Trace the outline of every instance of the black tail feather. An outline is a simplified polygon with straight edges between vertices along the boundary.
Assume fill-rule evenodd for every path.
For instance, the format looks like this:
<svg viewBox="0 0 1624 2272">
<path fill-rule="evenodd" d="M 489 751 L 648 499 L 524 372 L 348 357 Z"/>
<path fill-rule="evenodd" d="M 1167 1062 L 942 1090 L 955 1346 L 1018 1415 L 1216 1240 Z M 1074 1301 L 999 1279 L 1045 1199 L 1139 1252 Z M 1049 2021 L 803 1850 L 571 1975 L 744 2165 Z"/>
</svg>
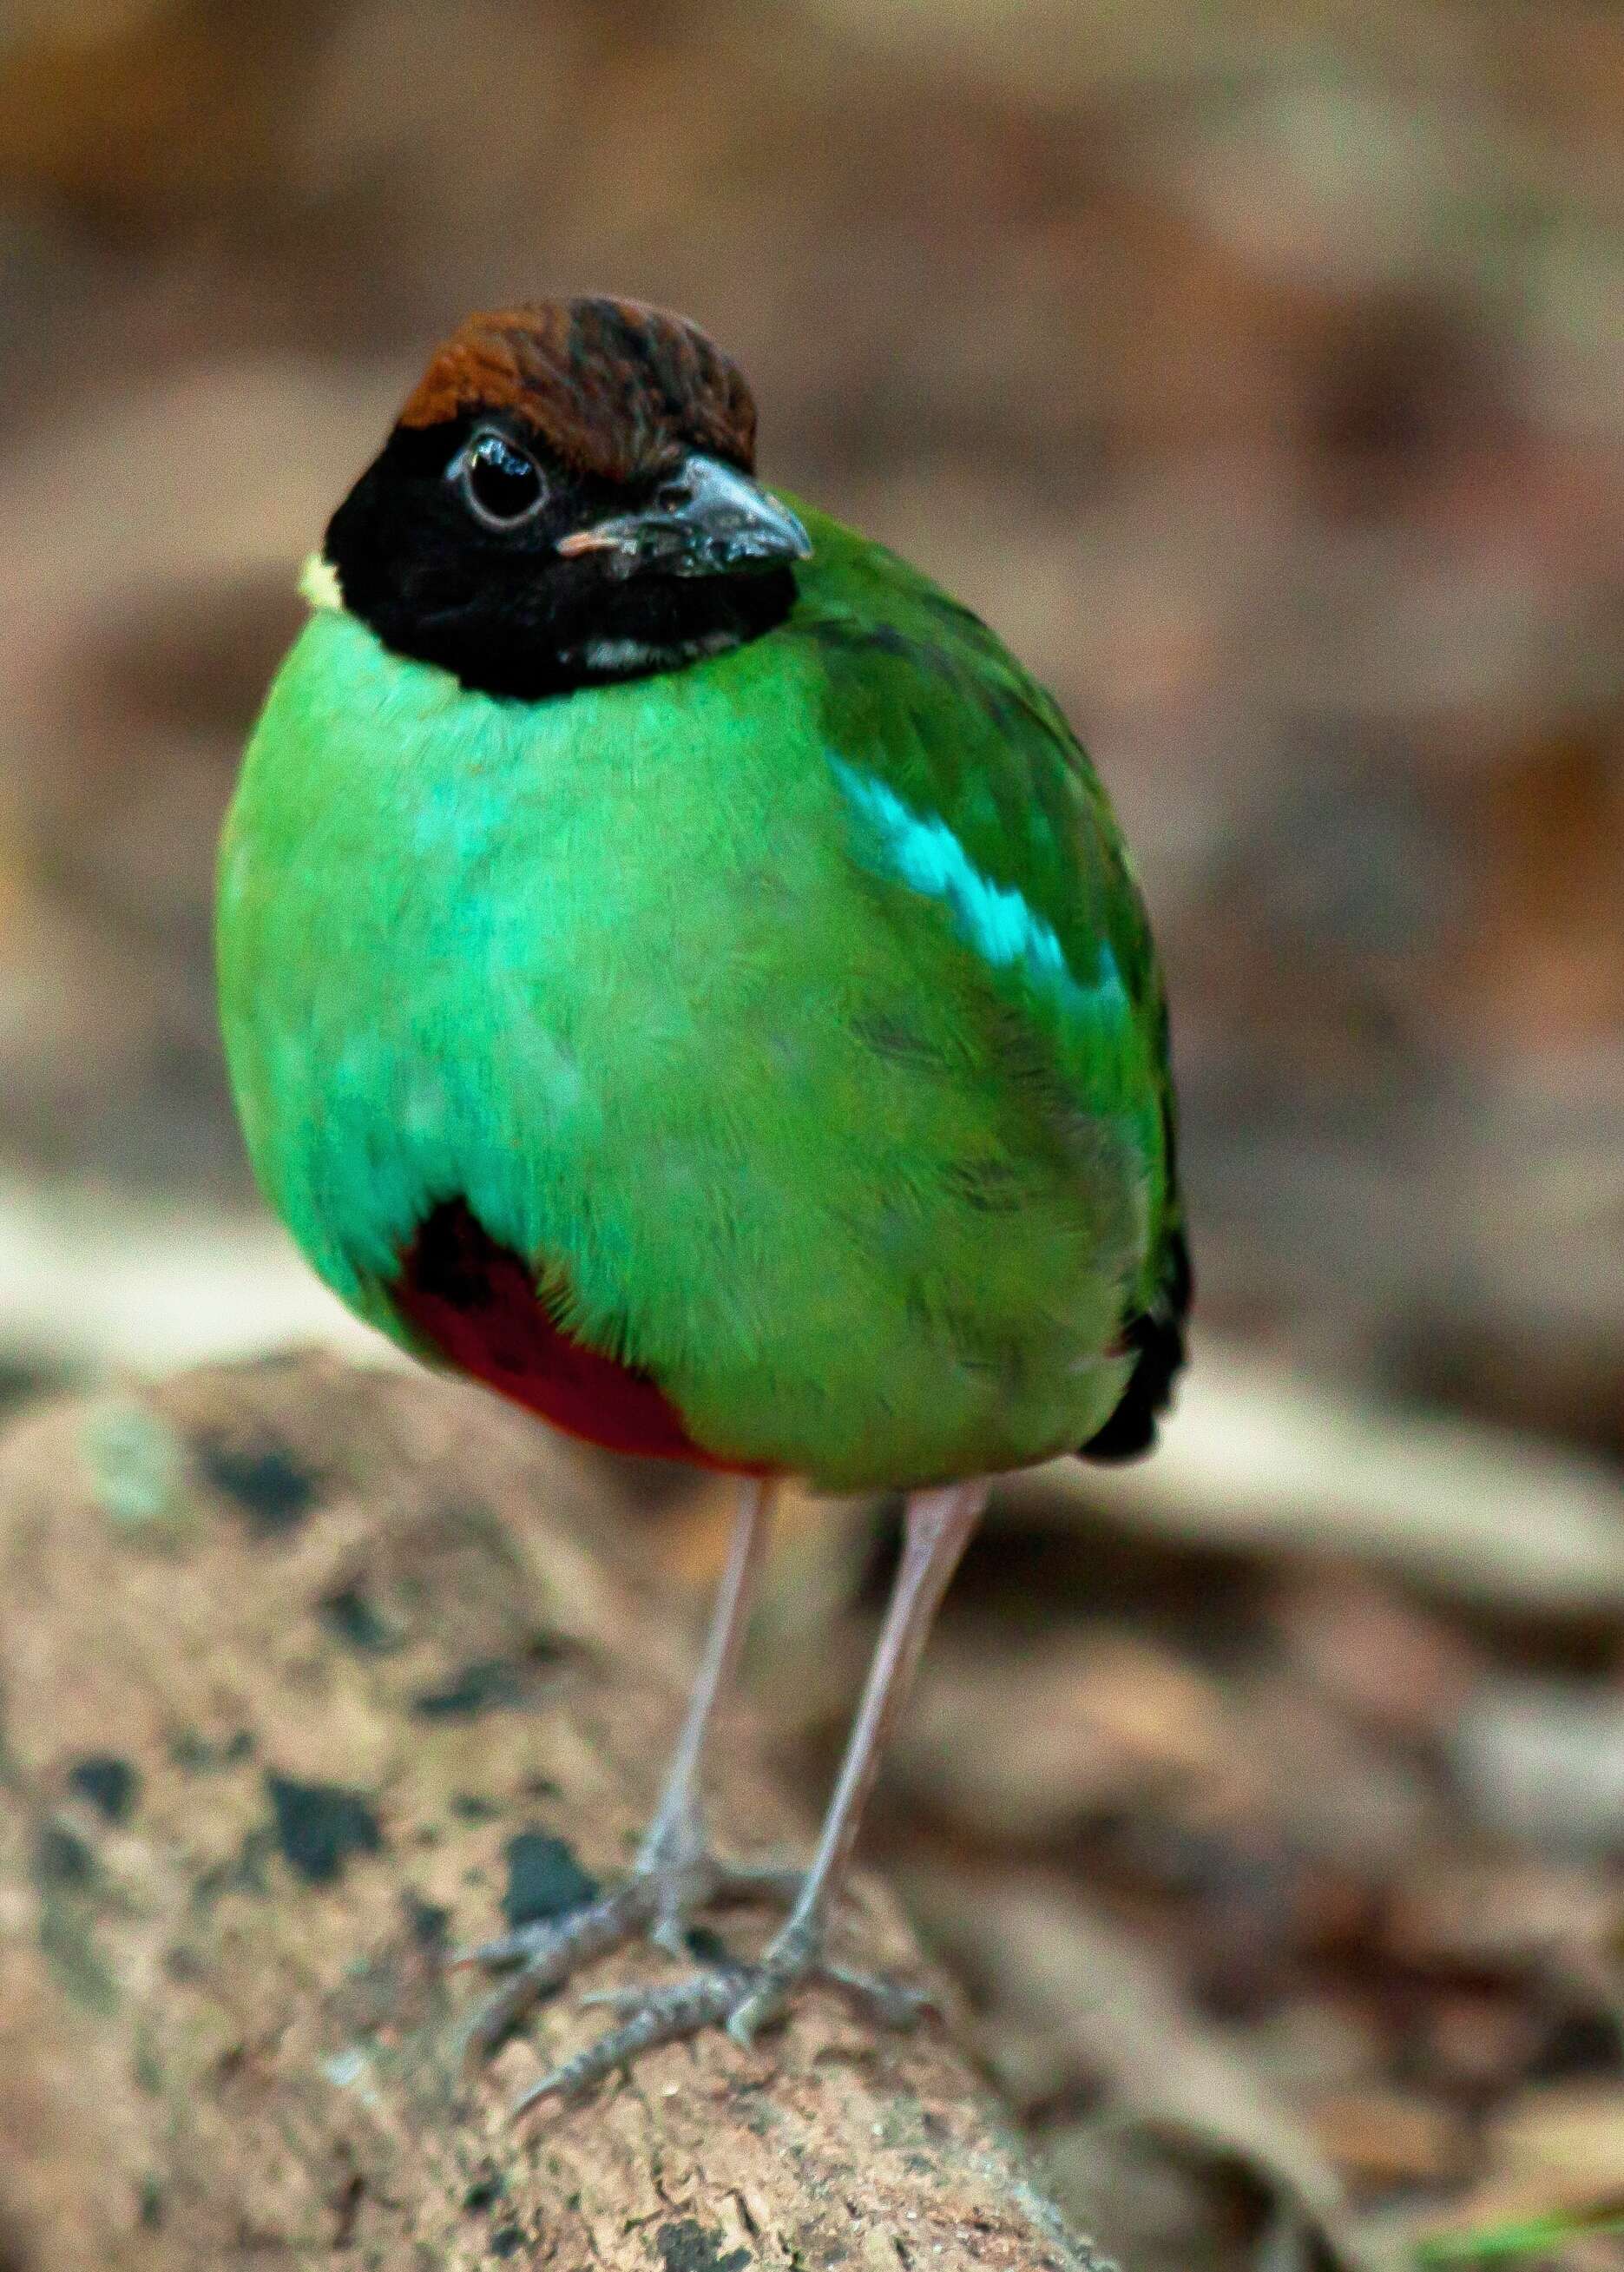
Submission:
<svg viewBox="0 0 1624 2272">
<path fill-rule="evenodd" d="M 1122 1397 L 1107 1423 L 1080 1448 L 1080 1457 L 1102 1464 L 1123 1462 L 1144 1455 L 1156 1444 L 1158 1417 L 1171 1403 L 1173 1384 L 1186 1361 L 1186 1328 L 1192 1298 L 1193 1279 L 1187 1242 L 1181 1229 L 1173 1230 L 1168 1237 L 1161 1286 L 1152 1306 L 1128 1322 L 1121 1339 L 1136 1361 Z"/>
</svg>

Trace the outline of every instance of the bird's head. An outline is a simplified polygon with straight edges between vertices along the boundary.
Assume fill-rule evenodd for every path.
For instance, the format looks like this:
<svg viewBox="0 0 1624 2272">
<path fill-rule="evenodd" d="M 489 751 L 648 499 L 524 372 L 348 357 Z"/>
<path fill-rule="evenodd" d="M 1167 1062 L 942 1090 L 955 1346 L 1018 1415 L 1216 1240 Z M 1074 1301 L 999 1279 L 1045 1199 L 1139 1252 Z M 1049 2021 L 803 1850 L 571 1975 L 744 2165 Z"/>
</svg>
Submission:
<svg viewBox="0 0 1624 2272">
<path fill-rule="evenodd" d="M 346 607 L 394 651 L 445 668 L 468 686 L 524 699 L 673 668 L 740 644 L 779 623 L 794 600 L 793 566 L 812 549 L 801 521 L 754 481 L 755 407 L 741 373 L 703 333 L 682 318 L 629 302 L 585 296 L 473 316 L 435 354 L 385 444 L 329 523 L 321 561 Z"/>
</svg>

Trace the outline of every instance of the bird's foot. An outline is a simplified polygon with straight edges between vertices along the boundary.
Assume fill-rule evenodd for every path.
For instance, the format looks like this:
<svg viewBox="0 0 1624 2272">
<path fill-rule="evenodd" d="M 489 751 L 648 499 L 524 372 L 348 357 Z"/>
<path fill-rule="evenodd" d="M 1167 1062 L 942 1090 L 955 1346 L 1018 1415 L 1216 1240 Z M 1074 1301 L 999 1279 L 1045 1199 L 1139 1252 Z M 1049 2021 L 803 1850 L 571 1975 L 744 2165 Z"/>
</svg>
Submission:
<svg viewBox="0 0 1624 2272">
<path fill-rule="evenodd" d="M 511 1976 L 475 2013 L 465 2033 L 465 2056 L 475 2059 L 500 2044 L 532 2007 L 592 1959 L 641 1936 L 683 1961 L 692 1957 L 689 1931 L 694 1915 L 704 1908 L 771 1900 L 793 1904 L 804 1873 L 779 1864 L 725 1864 L 693 1838 L 652 1835 L 629 1879 L 613 1891 L 558 1918 L 525 1924 L 504 1935 L 455 1953 L 451 1962 L 510 1972 Z"/>
<path fill-rule="evenodd" d="M 666 1986 L 645 1984 L 591 1996 L 582 2000 L 606 2006 L 617 2014 L 621 2023 L 548 2074 L 520 2097 L 512 2111 L 516 2118 L 549 2097 L 563 2101 L 583 2095 L 646 2050 L 719 2026 L 746 2048 L 753 2044 L 758 2032 L 782 2018 L 797 1991 L 813 1983 L 829 1984 L 862 2003 L 881 2024 L 906 2029 L 935 2005 L 927 1992 L 835 1962 L 823 1954 L 819 1932 L 792 1921 L 756 1963 L 725 1959 L 688 1978 Z"/>
</svg>

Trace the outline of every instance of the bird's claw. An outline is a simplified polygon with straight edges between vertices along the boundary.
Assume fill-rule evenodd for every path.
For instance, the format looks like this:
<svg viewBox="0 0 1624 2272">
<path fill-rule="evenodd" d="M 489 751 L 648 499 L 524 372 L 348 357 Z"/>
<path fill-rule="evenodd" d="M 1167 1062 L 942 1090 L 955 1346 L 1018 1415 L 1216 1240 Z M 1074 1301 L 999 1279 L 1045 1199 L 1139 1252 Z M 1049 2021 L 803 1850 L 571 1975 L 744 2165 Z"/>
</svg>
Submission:
<svg viewBox="0 0 1624 2272">
<path fill-rule="evenodd" d="M 494 2050 L 533 2007 L 585 1963 L 640 1935 L 681 1961 L 691 1961 L 690 1920 L 700 1908 L 766 1900 L 793 1900 L 802 1881 L 801 1872 L 777 1864 L 726 1864 L 702 1849 L 686 1846 L 679 1852 L 646 1854 L 623 1885 L 559 1918 L 525 1924 L 504 1935 L 451 1953 L 449 1964 L 507 1971 L 511 1975 L 475 2012 L 464 2032 L 464 2058 L 471 2062 Z"/>
<path fill-rule="evenodd" d="M 783 2017 L 796 1991 L 812 1982 L 823 1982 L 867 2003 L 882 2023 L 899 2029 L 912 2027 L 935 2003 L 927 1992 L 824 1959 L 814 1937 L 788 1927 L 758 1962 L 749 1964 L 727 1960 L 674 1984 L 638 1985 L 593 1993 L 581 2000 L 620 2014 L 620 2023 L 540 2079 L 513 2104 L 515 2119 L 549 2098 L 565 2101 L 583 2096 L 648 2049 L 719 2026 L 745 2048 L 753 2048 L 757 2035 Z"/>
<path fill-rule="evenodd" d="M 827 1962 L 821 1968 L 820 1977 L 846 1994 L 869 2005 L 881 2024 L 898 2031 L 905 2031 L 927 2014 L 939 2014 L 942 2007 L 933 1992 L 880 1975 Z"/>
</svg>

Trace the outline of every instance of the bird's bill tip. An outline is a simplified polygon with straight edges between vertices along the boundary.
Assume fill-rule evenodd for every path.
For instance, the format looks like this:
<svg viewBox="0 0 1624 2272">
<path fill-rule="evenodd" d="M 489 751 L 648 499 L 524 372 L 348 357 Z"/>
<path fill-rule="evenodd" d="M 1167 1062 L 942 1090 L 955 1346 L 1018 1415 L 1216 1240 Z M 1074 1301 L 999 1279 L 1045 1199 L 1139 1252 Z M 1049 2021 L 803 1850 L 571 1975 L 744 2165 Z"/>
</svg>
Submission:
<svg viewBox="0 0 1624 2272">
<path fill-rule="evenodd" d="M 569 560 L 599 553 L 611 556 L 617 573 L 626 576 L 645 567 L 681 578 L 755 572 L 808 559 L 814 548 L 800 517 L 740 468 L 704 452 L 690 451 L 658 487 L 647 505 L 567 534 L 555 543 L 557 556 Z"/>
</svg>

